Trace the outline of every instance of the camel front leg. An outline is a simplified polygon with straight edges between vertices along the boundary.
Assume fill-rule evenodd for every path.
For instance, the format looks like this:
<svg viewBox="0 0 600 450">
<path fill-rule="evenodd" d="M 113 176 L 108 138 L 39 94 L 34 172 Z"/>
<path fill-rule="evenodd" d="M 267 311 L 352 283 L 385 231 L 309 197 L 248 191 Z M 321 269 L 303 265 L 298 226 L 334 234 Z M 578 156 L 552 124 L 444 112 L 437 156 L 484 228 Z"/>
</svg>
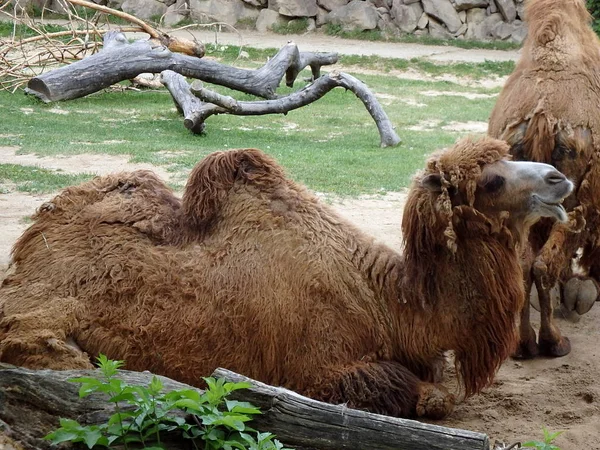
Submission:
<svg viewBox="0 0 600 450">
<path fill-rule="evenodd" d="M 571 262 L 572 251 L 566 239 L 566 231 L 562 229 L 557 231 L 556 226 L 533 266 L 533 275 L 538 293 L 540 309 L 540 326 L 538 343 L 540 355 L 558 357 L 568 354 L 571 348 L 569 339 L 562 336 L 559 329 L 554 323 L 552 302 L 550 291 L 557 282 L 564 267 Z"/>
<path fill-rule="evenodd" d="M 532 268 L 529 266 L 524 272 L 525 296 L 523 307 L 520 314 L 519 333 L 519 343 L 513 357 L 517 359 L 531 359 L 536 357 L 539 353 L 538 345 L 536 341 L 536 334 L 530 322 L 530 298 L 533 281 L 532 274 Z"/>
<path fill-rule="evenodd" d="M 376 413 L 399 417 L 412 417 L 417 416 L 438 419 L 445 417 L 453 411 L 456 398 L 441 385 L 421 381 L 417 376 L 400 363 L 393 361 L 381 361 L 369 362 L 359 361 L 345 366 L 328 368 L 326 375 L 319 380 L 316 385 L 302 393 L 308 396 L 329 403 L 337 404 L 345 403 L 352 408 L 361 409 Z"/>
</svg>

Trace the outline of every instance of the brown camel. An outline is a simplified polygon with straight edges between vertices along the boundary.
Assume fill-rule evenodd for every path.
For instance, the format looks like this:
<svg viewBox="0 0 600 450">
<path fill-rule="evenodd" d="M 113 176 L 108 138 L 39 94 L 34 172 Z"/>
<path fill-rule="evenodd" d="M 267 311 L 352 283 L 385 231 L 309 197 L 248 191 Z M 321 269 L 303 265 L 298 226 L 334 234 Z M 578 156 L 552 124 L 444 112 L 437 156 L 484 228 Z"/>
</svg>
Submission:
<svg viewBox="0 0 600 450">
<path fill-rule="evenodd" d="M 529 304 L 525 305 L 521 318 L 519 347 L 515 356 L 527 358 L 542 354 L 548 356 L 563 356 L 571 350 L 568 338 L 563 337 L 553 321 L 553 308 L 550 292 L 558 283 L 563 295 L 563 309 L 583 314 L 592 307 L 600 291 L 595 280 L 600 280 L 600 163 L 599 159 L 600 141 L 600 41 L 590 26 L 591 17 L 586 8 L 584 0 L 529 0 L 526 11 L 529 30 L 519 62 L 503 88 L 489 121 L 489 135 L 509 142 L 514 159 L 549 163 L 565 174 L 575 185 L 574 193 L 564 202 L 570 217 L 569 223 L 558 223 L 548 220 L 540 221 L 532 230 L 530 237 L 531 251 L 524 263 L 526 289 L 529 293 L 534 282 L 538 293 L 541 321 L 538 344 L 529 319 Z M 578 273 L 572 272 L 575 262 Z"/>
<path fill-rule="evenodd" d="M 572 184 L 549 164 L 507 161 L 508 145 L 488 137 L 479 141 L 464 140 L 429 159 L 426 170 L 416 177 L 404 211 L 403 228 L 406 242 L 404 256 L 374 240 L 344 220 L 303 187 L 286 178 L 281 168 L 269 157 L 254 148 L 210 154 L 193 169 L 181 201 L 149 171 L 106 176 L 66 190 L 39 210 L 33 223 L 14 246 L 12 271 L 0 289 L 0 361 L 31 367 L 60 369 L 90 367 L 90 359 L 101 352 L 113 359 L 124 359 L 129 370 L 149 370 L 196 386 L 219 365 L 271 384 L 282 385 L 316 399 L 396 416 L 442 417 L 451 412 L 455 399 L 434 379 L 442 353 L 453 349 L 460 381 L 466 395 L 474 394 L 490 383 L 501 362 L 511 353 L 517 341 L 516 318 L 524 297 L 517 247 L 529 226 L 542 216 L 566 218 L 560 201 L 571 192 Z"/>
</svg>

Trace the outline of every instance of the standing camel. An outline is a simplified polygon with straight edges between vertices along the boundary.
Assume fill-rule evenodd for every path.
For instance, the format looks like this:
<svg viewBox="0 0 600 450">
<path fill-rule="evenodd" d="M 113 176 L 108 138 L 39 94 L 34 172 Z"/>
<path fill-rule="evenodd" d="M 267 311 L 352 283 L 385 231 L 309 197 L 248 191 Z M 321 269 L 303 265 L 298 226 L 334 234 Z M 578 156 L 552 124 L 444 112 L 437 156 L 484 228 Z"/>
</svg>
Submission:
<svg viewBox="0 0 600 450">
<path fill-rule="evenodd" d="M 528 32 L 519 62 L 506 83 L 493 110 L 489 123 L 489 135 L 507 141 L 515 159 L 549 163 L 565 174 L 575 185 L 574 193 L 564 202 L 570 219 L 566 224 L 543 219 L 530 231 L 530 253 L 524 263 L 526 292 L 529 293 L 534 282 L 538 294 L 541 317 L 538 343 L 529 319 L 529 303 L 526 304 L 521 315 L 519 348 L 515 356 L 529 358 L 541 354 L 547 356 L 562 356 L 570 352 L 570 343 L 553 322 L 553 308 L 550 291 L 558 282 L 562 292 L 562 301 L 566 310 L 575 310 L 581 314 L 587 312 L 595 302 L 600 291 L 597 282 L 600 278 L 600 42 L 590 25 L 591 17 L 583 0 L 530 0 L 526 9 Z"/>
</svg>

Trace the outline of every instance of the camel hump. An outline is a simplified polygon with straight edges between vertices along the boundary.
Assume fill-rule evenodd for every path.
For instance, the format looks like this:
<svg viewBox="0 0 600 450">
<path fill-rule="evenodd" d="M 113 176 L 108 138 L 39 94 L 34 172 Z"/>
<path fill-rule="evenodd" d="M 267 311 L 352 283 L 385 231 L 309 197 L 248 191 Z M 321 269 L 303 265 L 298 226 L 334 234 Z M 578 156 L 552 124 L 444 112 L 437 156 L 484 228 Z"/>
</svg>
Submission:
<svg viewBox="0 0 600 450">
<path fill-rule="evenodd" d="M 249 148 L 212 153 L 199 162 L 192 171 L 188 179 L 182 201 L 183 211 L 191 226 L 199 230 L 204 229 L 214 221 L 231 188 L 236 184 L 254 185 L 261 191 L 272 190 L 285 181 L 284 171 L 272 158 L 260 150 Z"/>
</svg>

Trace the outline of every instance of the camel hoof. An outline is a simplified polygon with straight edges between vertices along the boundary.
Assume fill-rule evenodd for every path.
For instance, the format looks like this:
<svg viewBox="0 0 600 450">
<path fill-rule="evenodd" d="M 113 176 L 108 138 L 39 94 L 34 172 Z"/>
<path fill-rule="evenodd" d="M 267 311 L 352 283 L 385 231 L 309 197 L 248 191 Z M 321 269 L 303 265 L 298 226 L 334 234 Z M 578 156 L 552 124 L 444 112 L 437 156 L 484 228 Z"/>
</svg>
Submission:
<svg viewBox="0 0 600 450">
<path fill-rule="evenodd" d="M 595 303 L 600 293 L 600 289 L 596 281 L 590 278 L 585 278 L 573 277 L 566 282 L 564 286 L 564 297 L 563 301 L 567 310 L 571 311 L 575 310 L 580 315 L 587 313 Z"/>
<path fill-rule="evenodd" d="M 528 340 L 519 342 L 516 350 L 512 355 L 512 359 L 521 359 L 519 360 L 533 359 L 539 355 L 539 349 L 537 344 L 533 338 Z"/>
<path fill-rule="evenodd" d="M 549 294 L 553 308 L 557 308 L 561 301 L 561 292 L 559 283 L 557 282 L 549 292 Z M 533 283 L 530 293 L 530 304 L 537 312 L 541 311 L 539 300 L 539 296 L 538 294 L 537 287 Z"/>
<path fill-rule="evenodd" d="M 571 351 L 571 347 L 570 340 L 566 337 L 563 336 L 559 341 L 549 340 L 544 339 L 540 337 L 539 340 L 539 351 L 541 355 L 549 357 L 561 357 L 567 355 Z"/>
<path fill-rule="evenodd" d="M 419 390 L 419 398 L 416 407 L 416 412 L 417 416 L 436 420 L 443 419 L 453 411 L 456 400 L 454 395 L 448 392 L 443 386 L 426 383 L 422 383 Z"/>
</svg>

